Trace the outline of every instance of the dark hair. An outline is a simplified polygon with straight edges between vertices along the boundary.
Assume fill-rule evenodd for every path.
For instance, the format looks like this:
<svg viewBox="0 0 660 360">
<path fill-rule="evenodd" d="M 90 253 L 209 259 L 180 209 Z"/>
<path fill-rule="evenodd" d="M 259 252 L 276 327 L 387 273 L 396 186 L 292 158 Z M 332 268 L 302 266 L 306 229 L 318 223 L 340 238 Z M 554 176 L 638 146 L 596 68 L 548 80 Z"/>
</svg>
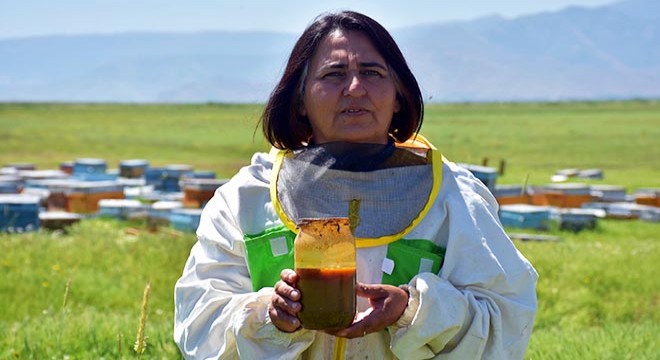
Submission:
<svg viewBox="0 0 660 360">
<path fill-rule="evenodd" d="M 307 117 L 300 114 L 302 85 L 305 80 L 307 67 L 320 42 L 329 34 L 338 29 L 343 30 L 359 31 L 367 36 L 385 60 L 391 71 L 397 92 L 400 109 L 393 117 L 389 133 L 400 142 L 406 141 L 421 128 L 424 110 L 423 98 L 418 84 L 397 44 L 385 28 L 368 16 L 352 11 L 323 14 L 310 24 L 297 41 L 292 50 L 282 77 L 272 93 L 261 117 L 262 129 L 267 140 L 275 147 L 281 149 L 300 149 L 312 136 L 312 129 Z"/>
</svg>

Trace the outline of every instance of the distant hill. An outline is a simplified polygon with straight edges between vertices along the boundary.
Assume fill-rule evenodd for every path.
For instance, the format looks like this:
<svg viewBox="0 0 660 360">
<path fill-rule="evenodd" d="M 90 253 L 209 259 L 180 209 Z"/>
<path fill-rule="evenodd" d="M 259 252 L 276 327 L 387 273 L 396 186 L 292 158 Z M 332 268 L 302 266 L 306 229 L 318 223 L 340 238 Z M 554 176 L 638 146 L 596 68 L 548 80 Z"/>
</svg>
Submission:
<svg viewBox="0 0 660 360">
<path fill-rule="evenodd" d="M 597 8 L 570 7 L 562 10 L 509 19 L 495 16 L 471 21 L 431 24 L 392 31 L 420 82 L 426 97 L 432 101 L 506 101 L 592 99 L 660 98 L 660 2 L 656 0 L 628 0 Z M 207 32 L 180 34 L 156 33 L 131 33 L 112 35 L 55 36 L 0 40 L 0 101 L 216 102 L 261 102 L 265 100 L 280 75 L 297 34 Z"/>
</svg>

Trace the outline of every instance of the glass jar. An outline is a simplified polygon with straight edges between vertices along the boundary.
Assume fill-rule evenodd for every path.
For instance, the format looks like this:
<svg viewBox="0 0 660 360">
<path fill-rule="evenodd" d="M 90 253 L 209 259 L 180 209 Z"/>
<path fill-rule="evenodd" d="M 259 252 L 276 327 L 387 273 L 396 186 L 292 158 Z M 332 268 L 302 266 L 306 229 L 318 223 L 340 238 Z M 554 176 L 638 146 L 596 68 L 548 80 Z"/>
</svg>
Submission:
<svg viewBox="0 0 660 360">
<path fill-rule="evenodd" d="M 304 328 L 317 330 L 345 328 L 351 324 L 355 316 L 356 298 L 355 294 L 356 272 L 355 240 L 352 235 L 348 218 L 324 218 L 322 219 L 302 219 L 298 225 L 298 232 L 294 244 L 294 269 L 298 276 L 297 286 L 301 293 L 301 301 L 302 308 L 298 316 Z"/>
</svg>

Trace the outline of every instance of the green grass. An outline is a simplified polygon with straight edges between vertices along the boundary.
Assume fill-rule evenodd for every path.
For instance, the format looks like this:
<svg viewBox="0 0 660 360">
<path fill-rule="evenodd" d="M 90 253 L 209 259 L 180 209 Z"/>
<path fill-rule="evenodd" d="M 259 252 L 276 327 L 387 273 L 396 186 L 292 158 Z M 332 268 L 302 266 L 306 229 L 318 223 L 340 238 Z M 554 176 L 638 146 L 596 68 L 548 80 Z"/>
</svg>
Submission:
<svg viewBox="0 0 660 360">
<path fill-rule="evenodd" d="M 528 354 L 529 359 L 654 359 L 660 351 L 657 335 L 660 331 L 660 291 L 657 278 L 660 261 L 660 225 L 636 221 L 606 220 L 600 222 L 595 230 L 577 233 L 552 231 L 561 237 L 560 242 L 517 242 L 517 246 L 535 266 L 540 275 L 537 290 L 539 301 L 539 310 Z"/>
<path fill-rule="evenodd" d="M 529 174 L 529 184 L 546 184 L 557 169 L 569 168 L 601 168 L 606 178 L 601 183 L 626 186 L 630 191 L 640 187 L 660 187 L 660 145 L 660 101 L 630 101 L 626 102 L 428 105 L 422 131 L 449 160 L 480 164 L 486 156 L 491 166 L 498 166 L 500 160 L 506 160 L 507 168 L 499 183 L 522 183 Z M 68 104 L 0 104 L 0 164 L 19 162 L 35 163 L 39 169 L 57 168 L 60 163 L 82 157 L 96 157 L 106 159 L 110 168 L 117 167 L 120 160 L 135 158 L 148 159 L 153 166 L 181 163 L 191 164 L 197 170 L 212 170 L 222 177 L 229 177 L 248 162 L 252 152 L 269 150 L 256 125 L 262 109 L 262 105 L 140 105 Z"/>
<path fill-rule="evenodd" d="M 40 232 L 17 235 L 0 234 L 0 359 L 130 359 L 138 357 L 132 349 L 137 332 L 144 285 L 150 281 L 152 287 L 146 331 L 148 346 L 143 359 L 180 359 L 172 337 L 174 286 L 194 241 L 194 236 L 169 229 L 152 234 L 140 223 L 125 223 L 109 220 L 86 220 L 73 227 L 68 234 Z M 657 359 L 660 349 L 656 334 L 660 333 L 660 287 L 656 276 L 660 268 L 660 224 L 635 221 L 601 220 L 596 229 L 574 233 L 553 229 L 549 232 L 562 238 L 559 242 L 516 242 L 517 247 L 532 261 L 540 275 L 538 286 L 539 310 L 527 355 L 527 359 Z M 451 161 L 479 163 L 487 156 L 493 166 L 501 159 L 507 159 L 507 172 L 497 183 L 520 183 L 529 173 L 531 183 L 545 184 L 556 170 L 563 168 L 600 168 L 606 174 L 602 183 L 623 185 L 630 190 L 641 187 L 660 187 L 660 102 L 630 102 L 607 103 L 429 105 L 423 132 Z M 228 177 L 248 162 L 253 151 L 268 150 L 259 133 L 253 136 L 261 107 L 257 105 L 96 105 L 0 104 L 0 163 L 33 162 L 41 169 L 56 168 L 60 162 L 81 157 L 104 157 L 112 168 L 122 159 L 145 158 L 154 166 L 176 163 L 192 164 L 195 169 L 216 171 L 219 176 Z M 65 308 L 62 303 L 68 280 L 71 284 Z M 137 233 L 126 230 L 130 225 Z"/>
<path fill-rule="evenodd" d="M 137 224 L 138 235 L 126 230 L 128 224 L 111 220 L 86 220 L 72 227 L 68 234 L 51 233 L 43 231 L 18 235 L 0 235 L 0 267 L 4 278 L 0 285 L 0 359 L 28 359 L 63 358 L 68 355 L 72 359 L 106 358 L 110 359 L 138 357 L 133 348 L 138 328 L 143 291 L 147 282 L 151 282 L 151 293 L 146 330 L 148 346 L 143 358 L 179 358 L 178 351 L 172 339 L 173 313 L 173 288 L 195 239 L 194 235 L 168 229 L 151 234 L 143 224 Z M 70 286 L 65 307 L 64 298 L 66 284 L 70 279 Z"/>
<path fill-rule="evenodd" d="M 490 166 L 498 166 L 500 160 L 505 160 L 507 165 L 505 175 L 498 179 L 498 183 L 521 184 L 529 173 L 529 184 L 546 184 L 556 170 L 567 168 L 589 169 L 598 168 L 603 170 L 605 178 L 601 183 L 626 186 L 630 191 L 640 187 L 660 187 L 660 145 L 660 102 L 632 102 L 584 103 L 477 104 L 473 105 L 437 105 L 428 107 L 423 131 L 448 158 L 454 161 L 481 164 L 484 157 L 488 157 Z"/>
<path fill-rule="evenodd" d="M 15 162 L 34 163 L 39 169 L 58 168 L 59 163 L 85 157 L 104 158 L 110 168 L 118 166 L 119 161 L 134 158 L 147 159 L 152 166 L 184 163 L 193 165 L 196 170 L 213 170 L 220 176 L 230 176 L 249 161 L 251 155 L 258 150 L 269 150 L 259 131 L 253 136 L 262 107 L 255 105 L 158 105 L 46 104 L 0 104 L 0 165 Z"/>
<path fill-rule="evenodd" d="M 147 359 L 175 359 L 180 357 L 172 338 L 173 310 L 173 286 L 180 273 L 195 236 L 168 229 L 152 234 L 141 223 L 128 224 L 110 220 L 87 220 L 73 227 L 67 235 L 44 232 L 0 236 L 0 267 L 4 276 L 0 286 L 0 359 L 89 358 L 137 358 L 132 349 L 137 332 L 144 285 L 150 280 L 152 287 L 146 331 L 148 345 L 143 357 Z M 540 275 L 538 286 L 539 311 L 527 355 L 527 359 L 654 359 L 660 350 L 656 335 L 660 332 L 659 290 L 656 276 L 660 259 L 660 238 L 657 224 L 634 221 L 604 220 L 595 230 L 576 233 L 551 230 L 562 239 L 558 242 L 516 242 L 517 246 L 534 264 Z M 71 279 L 66 307 L 63 306 L 66 283 Z M 130 224 L 138 234 L 126 230 Z"/>
</svg>

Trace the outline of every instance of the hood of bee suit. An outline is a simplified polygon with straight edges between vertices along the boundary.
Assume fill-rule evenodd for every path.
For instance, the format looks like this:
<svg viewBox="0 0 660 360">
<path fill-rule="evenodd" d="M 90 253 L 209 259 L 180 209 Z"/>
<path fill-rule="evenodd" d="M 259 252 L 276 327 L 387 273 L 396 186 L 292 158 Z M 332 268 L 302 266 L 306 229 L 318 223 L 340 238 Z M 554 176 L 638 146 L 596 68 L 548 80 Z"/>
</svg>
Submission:
<svg viewBox="0 0 660 360">
<path fill-rule="evenodd" d="M 358 239 L 398 238 L 411 229 L 416 221 L 433 200 L 435 174 L 430 148 L 398 147 L 392 142 L 388 144 L 365 144 L 337 142 L 310 146 L 297 152 L 283 152 L 277 158 L 274 170 L 275 181 L 271 184 L 271 196 L 276 204 L 276 209 L 285 224 L 292 229 L 304 218 L 350 217 L 354 236 Z"/>
</svg>

